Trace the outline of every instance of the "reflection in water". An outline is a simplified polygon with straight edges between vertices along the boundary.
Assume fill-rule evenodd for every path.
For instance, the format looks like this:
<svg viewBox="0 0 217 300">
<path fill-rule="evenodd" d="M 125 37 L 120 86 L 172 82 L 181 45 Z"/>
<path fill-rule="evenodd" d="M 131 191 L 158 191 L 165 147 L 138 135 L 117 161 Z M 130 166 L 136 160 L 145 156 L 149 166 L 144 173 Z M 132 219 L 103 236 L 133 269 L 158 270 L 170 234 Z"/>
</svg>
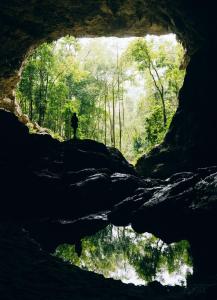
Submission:
<svg viewBox="0 0 217 300">
<path fill-rule="evenodd" d="M 138 234 L 129 227 L 116 227 L 109 225 L 103 230 L 91 237 L 84 238 L 82 241 L 82 253 L 80 257 L 76 254 L 74 246 L 68 245 L 62 245 L 57 248 L 56 255 L 83 269 L 102 274 L 107 277 L 119 279 L 126 283 L 131 283 L 145 285 L 149 282 L 156 280 L 165 285 L 186 285 L 186 278 L 188 274 L 192 273 L 192 263 L 189 254 L 189 245 L 187 241 L 183 241 L 168 245 L 159 239 L 148 233 L 142 234 Z"/>
</svg>

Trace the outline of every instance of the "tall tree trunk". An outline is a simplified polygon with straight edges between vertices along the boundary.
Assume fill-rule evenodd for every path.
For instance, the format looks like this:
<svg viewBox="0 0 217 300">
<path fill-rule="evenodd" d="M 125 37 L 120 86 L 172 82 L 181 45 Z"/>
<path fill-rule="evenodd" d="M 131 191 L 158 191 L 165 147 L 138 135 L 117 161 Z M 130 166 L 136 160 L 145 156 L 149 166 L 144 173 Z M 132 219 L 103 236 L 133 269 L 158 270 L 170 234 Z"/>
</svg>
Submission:
<svg viewBox="0 0 217 300">
<path fill-rule="evenodd" d="M 160 93 L 160 94 L 162 105 L 163 120 L 164 126 L 168 125 L 167 124 L 166 108 L 165 105 L 164 93 L 164 89 L 162 89 L 162 93 Z"/>
<path fill-rule="evenodd" d="M 119 148 L 121 152 L 122 144 L 122 128 L 121 113 L 121 102 L 119 98 Z"/>
<path fill-rule="evenodd" d="M 110 130 L 110 137 L 111 147 L 113 144 L 113 128 L 112 119 L 111 110 L 110 103 L 108 100 L 108 106 L 109 116 Z"/>
<path fill-rule="evenodd" d="M 114 148 L 116 144 L 115 129 L 115 93 L 114 84 L 112 87 L 112 124 L 113 140 L 113 146 Z"/>
<path fill-rule="evenodd" d="M 153 80 L 153 82 L 159 94 L 162 104 L 163 123 L 164 127 L 167 125 L 167 120 L 166 111 L 164 95 L 164 90 L 163 86 L 160 81 L 160 86 L 158 86 L 157 82 L 152 72 L 151 67 L 150 65 L 149 68 L 149 72 Z M 156 73 L 158 74 L 156 69 L 155 72 Z M 159 79 L 159 74 L 158 77 Z"/>
<path fill-rule="evenodd" d="M 124 128 L 125 117 L 125 113 L 124 100 L 124 89 L 122 84 L 122 124 Z"/>
<path fill-rule="evenodd" d="M 160 76 L 157 69 L 154 64 L 152 60 L 148 50 L 146 50 L 146 54 L 148 59 L 148 69 L 151 76 L 154 84 L 160 96 L 162 104 L 163 123 L 164 127 L 167 125 L 167 120 L 166 111 L 164 95 L 164 88 L 162 83 L 161 80 Z M 152 72 L 154 71 L 155 74 L 158 80 L 158 82 L 155 78 L 154 74 Z"/>
<path fill-rule="evenodd" d="M 43 100 L 42 107 L 42 123 L 44 126 L 45 117 L 47 109 L 47 105 L 48 89 L 48 83 L 49 77 L 47 72 L 46 74 L 46 80 L 44 90 Z"/>
<path fill-rule="evenodd" d="M 120 74 L 119 59 L 118 46 L 117 48 L 117 66 L 116 64 L 117 72 L 117 93 L 118 109 L 118 113 L 119 129 L 119 148 L 121 151 L 122 143 L 122 130 L 121 113 L 121 107 L 120 90 Z"/>
<path fill-rule="evenodd" d="M 42 125 L 42 91 L 43 79 L 42 70 L 39 71 L 40 77 L 40 82 L 39 93 L 39 97 L 38 102 L 39 100 L 38 108 L 39 106 L 38 112 L 39 116 L 38 119 L 38 123 L 41 127 Z"/>
<path fill-rule="evenodd" d="M 33 118 L 33 95 L 32 91 L 33 85 L 32 75 L 30 75 L 29 77 L 30 83 L 29 81 L 30 86 L 29 93 L 29 102 L 30 100 L 29 105 L 29 117 L 32 122 Z"/>
<path fill-rule="evenodd" d="M 104 99 L 104 143 L 106 146 L 107 142 L 107 85 L 105 82 L 105 86 Z"/>
</svg>

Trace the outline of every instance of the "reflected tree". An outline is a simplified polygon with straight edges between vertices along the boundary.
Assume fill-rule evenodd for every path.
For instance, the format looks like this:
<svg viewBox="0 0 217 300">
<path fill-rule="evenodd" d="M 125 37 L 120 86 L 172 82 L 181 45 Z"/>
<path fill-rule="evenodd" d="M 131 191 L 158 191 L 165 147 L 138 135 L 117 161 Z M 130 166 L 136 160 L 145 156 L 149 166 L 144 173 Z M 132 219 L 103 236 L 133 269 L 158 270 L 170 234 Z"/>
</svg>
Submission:
<svg viewBox="0 0 217 300">
<path fill-rule="evenodd" d="M 57 248 L 55 255 L 78 266 L 83 269 L 102 274 L 106 277 L 113 277 L 117 279 L 126 279 L 132 271 L 132 282 L 140 281 L 144 284 L 155 280 L 159 280 L 164 271 L 174 276 L 179 275 L 183 277 L 182 284 L 185 282 L 185 278 L 192 269 L 192 262 L 189 253 L 189 245 L 187 241 L 183 241 L 169 245 L 166 244 L 161 240 L 150 234 L 138 234 L 129 227 L 124 228 L 120 227 L 119 228 L 109 225 L 107 228 L 90 237 L 82 239 L 82 254 L 79 259 L 76 253 L 73 245 L 62 245 Z M 185 266 L 185 272 L 182 271 Z"/>
</svg>

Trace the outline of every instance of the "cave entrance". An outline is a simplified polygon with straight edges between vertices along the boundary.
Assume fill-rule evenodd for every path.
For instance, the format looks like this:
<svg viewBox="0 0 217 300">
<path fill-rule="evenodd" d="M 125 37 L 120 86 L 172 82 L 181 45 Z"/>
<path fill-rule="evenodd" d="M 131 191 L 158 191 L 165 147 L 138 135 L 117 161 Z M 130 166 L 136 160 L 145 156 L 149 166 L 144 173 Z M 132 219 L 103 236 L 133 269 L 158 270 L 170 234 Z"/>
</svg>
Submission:
<svg viewBox="0 0 217 300">
<path fill-rule="evenodd" d="M 49 44 L 43 44 L 30 55 L 24 67 L 21 80 L 16 91 L 16 96 L 24 113 L 28 115 L 29 120 L 28 124 L 32 132 L 48 132 L 58 138 L 63 140 L 72 138 L 72 129 L 70 123 L 72 113 L 77 112 L 79 119 L 78 137 L 82 139 L 86 138 L 96 140 L 110 146 L 118 148 L 130 162 L 134 163 L 141 155 L 150 151 L 153 147 L 162 142 L 178 105 L 178 94 L 183 82 L 185 71 L 181 67 L 184 55 L 184 49 L 173 34 L 162 36 L 147 36 L 143 38 L 132 37 L 128 38 L 84 38 L 76 39 L 70 35 Z"/>
<path fill-rule="evenodd" d="M 88 38 L 77 39 L 71 36 L 67 36 L 52 43 L 44 43 L 30 55 L 24 67 L 21 80 L 16 91 L 16 96 L 24 113 L 28 115 L 29 120 L 28 125 L 32 132 L 47 132 L 61 140 L 68 140 L 72 138 L 71 117 L 73 112 L 77 112 L 79 119 L 78 138 L 96 140 L 110 146 L 118 148 L 130 162 L 135 162 L 140 155 L 151 150 L 155 145 L 162 142 L 178 105 L 178 94 L 183 82 L 185 71 L 181 67 L 184 55 L 184 49 L 177 41 L 175 35 L 149 36 L 141 38 L 134 37 L 128 38 Z M 169 246 L 150 234 L 138 235 L 128 227 L 119 229 L 112 227 L 108 227 L 90 238 L 82 240 L 83 251 L 80 260 L 76 255 L 73 246 L 62 246 L 58 248 L 57 254 L 82 268 L 102 273 L 108 277 L 113 277 L 137 284 L 145 284 L 150 281 L 157 280 L 164 284 L 174 284 L 185 285 L 187 273 L 191 272 L 190 260 L 187 251 L 188 246 L 186 242 Z"/>
<path fill-rule="evenodd" d="M 187 276 L 191 274 L 193 270 L 191 258 L 189 252 L 189 243 L 186 241 L 182 241 L 168 245 L 150 233 L 140 234 L 136 233 L 130 226 L 124 227 L 116 227 L 112 225 L 108 226 L 93 236 L 84 238 L 81 245 L 74 246 L 65 244 L 60 246 L 56 250 L 55 255 L 83 269 L 104 275 L 107 278 L 112 278 L 120 280 L 126 283 L 132 283 L 136 285 L 147 285 L 154 281 L 158 281 L 163 285 L 175 285 L 186 286 L 187 282 Z"/>
</svg>

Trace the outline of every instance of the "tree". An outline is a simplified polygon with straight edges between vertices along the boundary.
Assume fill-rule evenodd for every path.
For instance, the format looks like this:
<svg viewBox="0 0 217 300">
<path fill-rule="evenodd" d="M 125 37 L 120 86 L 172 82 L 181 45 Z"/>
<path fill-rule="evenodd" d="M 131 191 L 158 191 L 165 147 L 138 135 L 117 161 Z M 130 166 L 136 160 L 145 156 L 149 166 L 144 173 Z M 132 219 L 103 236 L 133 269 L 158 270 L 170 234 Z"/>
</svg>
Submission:
<svg viewBox="0 0 217 300">
<path fill-rule="evenodd" d="M 82 240 L 82 253 L 79 259 L 76 253 L 74 246 L 68 245 L 62 245 L 58 247 L 55 253 L 57 256 L 74 264 L 84 269 L 102 274 L 107 277 L 113 277 L 117 279 L 129 279 L 128 274 L 128 270 L 132 268 L 134 269 L 137 276 L 137 279 L 144 283 L 150 282 L 162 277 L 162 273 L 166 270 L 172 275 L 173 273 L 181 275 L 184 281 L 191 269 L 192 263 L 189 253 L 189 242 L 183 241 L 169 245 L 166 245 L 164 242 L 150 234 L 138 234 L 128 227 L 124 228 L 120 227 L 115 227 L 109 224 L 105 229 L 100 231 L 92 237 L 87 237 Z M 183 267 L 185 265 L 188 269 L 187 273 L 182 273 Z"/>
<path fill-rule="evenodd" d="M 156 44 L 156 38 L 150 37 L 136 39 L 130 44 L 125 54 L 130 62 L 135 64 L 137 71 L 144 76 L 145 90 L 145 95 L 140 99 L 137 112 L 137 118 L 141 117 L 141 110 L 143 113 L 143 120 L 141 120 L 143 127 L 143 136 L 137 134 L 134 138 L 135 150 L 140 154 L 148 151 L 163 140 L 177 107 L 178 103 L 178 93 L 183 83 L 185 71 L 180 69 L 184 54 L 184 50 L 180 44 L 166 39 L 159 40 Z M 149 109 L 143 109 L 144 106 Z"/>
<path fill-rule="evenodd" d="M 157 92 L 161 100 L 162 104 L 163 124 L 165 126 L 166 126 L 167 120 L 165 104 L 165 91 L 162 79 L 161 78 L 158 66 L 158 64 L 161 68 L 163 66 L 158 62 L 160 61 L 156 61 L 151 57 L 151 53 L 150 48 L 148 48 L 147 42 L 144 40 L 138 40 L 133 46 L 131 52 L 132 50 L 132 55 L 134 60 L 138 63 L 138 69 L 141 71 L 148 70 L 149 74 L 151 77 Z"/>
<path fill-rule="evenodd" d="M 107 45 L 105 39 L 78 40 L 73 37 L 68 36 L 53 43 L 44 43 L 32 53 L 23 69 L 22 78 L 17 90 L 17 97 L 24 112 L 28 115 L 31 122 L 38 122 L 40 126 L 48 128 L 55 134 L 64 139 L 70 139 L 72 135 L 70 120 L 72 112 L 76 112 L 79 117 L 78 137 L 83 138 L 88 138 L 103 142 L 107 145 L 119 148 L 128 159 L 132 162 L 136 161 L 137 157 L 150 149 L 163 140 L 177 106 L 178 93 L 183 81 L 184 71 L 179 69 L 183 53 L 182 46 L 170 38 L 148 38 L 134 39 L 123 52 L 119 39 L 112 39 Z"/>
</svg>

